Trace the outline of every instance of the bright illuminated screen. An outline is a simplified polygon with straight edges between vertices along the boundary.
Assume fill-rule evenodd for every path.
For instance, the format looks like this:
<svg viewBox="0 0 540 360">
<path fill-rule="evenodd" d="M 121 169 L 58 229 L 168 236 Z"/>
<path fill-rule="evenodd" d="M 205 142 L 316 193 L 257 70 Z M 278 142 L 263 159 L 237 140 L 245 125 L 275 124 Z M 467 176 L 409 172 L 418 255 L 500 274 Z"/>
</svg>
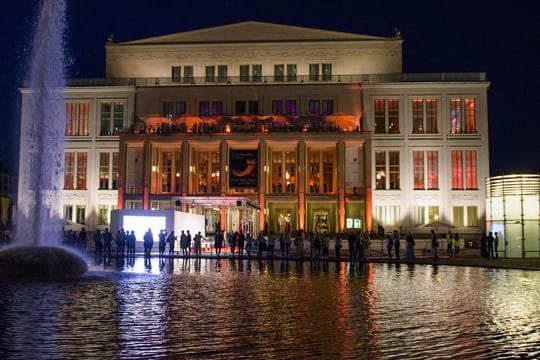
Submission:
<svg viewBox="0 0 540 360">
<path fill-rule="evenodd" d="M 138 241 L 142 241 L 144 235 L 149 228 L 152 230 L 154 241 L 157 241 L 157 237 L 161 230 L 166 229 L 166 216 L 143 216 L 123 215 L 123 228 L 127 231 L 131 232 L 133 230 Z"/>
</svg>

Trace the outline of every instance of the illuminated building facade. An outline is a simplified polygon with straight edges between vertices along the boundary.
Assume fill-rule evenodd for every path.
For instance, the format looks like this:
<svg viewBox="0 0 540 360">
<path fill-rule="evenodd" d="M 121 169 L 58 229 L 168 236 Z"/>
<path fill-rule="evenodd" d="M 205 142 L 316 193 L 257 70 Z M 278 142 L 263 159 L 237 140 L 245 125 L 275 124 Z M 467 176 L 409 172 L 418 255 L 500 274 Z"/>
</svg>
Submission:
<svg viewBox="0 0 540 360">
<path fill-rule="evenodd" d="M 378 223 L 388 229 L 424 231 L 422 226 L 436 220 L 452 223 L 462 233 L 479 233 L 485 222 L 485 180 L 489 173 L 487 102 L 488 83 L 484 74 L 403 74 L 402 69 L 402 39 L 370 36 L 249 21 L 206 29 L 106 45 L 106 78 L 97 80 L 71 80 L 66 92 L 67 115 L 63 215 L 68 221 L 85 224 L 89 229 L 107 226 L 112 209 L 184 210 L 205 215 L 208 234 L 220 227 L 227 231 L 242 229 L 253 232 L 264 229 L 276 232 L 299 229 L 330 232 L 375 228 Z"/>
</svg>

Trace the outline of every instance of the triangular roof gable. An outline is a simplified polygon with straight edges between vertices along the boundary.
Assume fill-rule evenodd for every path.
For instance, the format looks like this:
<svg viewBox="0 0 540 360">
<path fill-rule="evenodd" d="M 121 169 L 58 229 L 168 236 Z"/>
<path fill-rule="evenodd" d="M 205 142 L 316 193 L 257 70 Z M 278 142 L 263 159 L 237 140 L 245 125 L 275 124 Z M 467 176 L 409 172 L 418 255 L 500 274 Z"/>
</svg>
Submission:
<svg viewBox="0 0 540 360">
<path fill-rule="evenodd" d="M 389 38 L 356 34 L 286 25 L 254 21 L 247 21 L 238 23 L 160 36 L 137 40 L 119 43 L 116 45 L 148 45 L 194 43 L 231 43 L 254 42 L 285 42 L 314 41 L 344 41 L 391 40 Z"/>
</svg>

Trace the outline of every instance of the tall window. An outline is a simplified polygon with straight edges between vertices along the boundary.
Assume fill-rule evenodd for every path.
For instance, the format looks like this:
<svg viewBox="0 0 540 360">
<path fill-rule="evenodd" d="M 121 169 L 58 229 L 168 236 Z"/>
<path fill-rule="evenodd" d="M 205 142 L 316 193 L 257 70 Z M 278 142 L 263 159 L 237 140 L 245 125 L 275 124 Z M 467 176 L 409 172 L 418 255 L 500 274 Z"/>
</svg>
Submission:
<svg viewBox="0 0 540 360">
<path fill-rule="evenodd" d="M 437 99 L 413 99 L 412 102 L 413 131 L 414 134 L 430 134 L 437 133 Z"/>
<path fill-rule="evenodd" d="M 224 82 L 228 81 L 228 69 L 227 65 L 218 65 L 218 82 Z"/>
<path fill-rule="evenodd" d="M 294 193 L 297 191 L 296 156 L 296 150 L 285 151 L 277 150 L 272 150 L 270 156 L 271 166 L 270 173 L 271 193 Z"/>
<path fill-rule="evenodd" d="M 332 80 L 332 64 L 330 63 L 323 63 L 322 66 L 322 79 L 323 81 L 327 81 Z"/>
<path fill-rule="evenodd" d="M 375 122 L 374 127 L 375 133 L 380 134 L 386 133 L 393 134 L 400 134 L 399 123 L 399 99 L 374 99 L 374 118 Z"/>
<path fill-rule="evenodd" d="M 211 65 L 209 66 L 205 66 L 205 82 L 215 82 L 216 78 L 216 72 L 215 74 L 216 69 L 215 65 Z"/>
<path fill-rule="evenodd" d="M 296 81 L 297 79 L 297 65 L 295 64 L 287 64 L 287 81 Z"/>
<path fill-rule="evenodd" d="M 182 75 L 182 66 L 172 66 L 171 69 L 171 80 L 172 82 L 176 82 L 193 83 L 194 80 L 193 75 L 193 66 L 191 65 L 184 65 L 183 68 L 183 78 Z"/>
<path fill-rule="evenodd" d="M 240 81 L 247 82 L 251 81 L 254 82 L 258 82 L 262 81 L 262 65 L 260 64 L 254 64 L 250 65 L 240 65 Z M 250 76 L 250 68 L 251 70 L 251 79 Z"/>
<path fill-rule="evenodd" d="M 87 190 L 87 152 L 66 152 L 64 156 L 64 190 Z"/>
<path fill-rule="evenodd" d="M 235 114 L 239 115 L 248 114 L 254 114 L 254 115 L 259 113 L 259 105 L 258 101 L 252 101 L 238 100 L 240 101 L 235 101 Z"/>
<path fill-rule="evenodd" d="M 455 98 L 450 100 L 450 110 L 451 132 L 453 134 L 471 134 L 476 133 L 476 122 L 475 99 L 469 98 L 462 99 L 460 98 Z"/>
<path fill-rule="evenodd" d="M 193 70 L 193 66 L 191 65 L 185 65 L 184 67 L 184 71 L 183 76 L 184 74 L 183 81 L 185 83 L 194 83 Z"/>
<path fill-rule="evenodd" d="M 396 190 L 400 189 L 400 158 L 399 151 L 385 151 L 377 150 L 375 153 L 375 188 L 381 190 L 387 189 Z"/>
<path fill-rule="evenodd" d="M 321 78 L 323 81 L 327 81 L 332 80 L 332 64 L 330 63 L 324 63 L 322 64 L 309 64 L 309 80 L 312 81 L 319 81 Z"/>
<path fill-rule="evenodd" d="M 65 136 L 88 136 L 89 134 L 88 126 L 89 120 L 89 102 L 67 102 L 66 105 L 66 127 Z"/>
<path fill-rule="evenodd" d="M 456 227 L 463 227 L 464 225 L 464 207 L 462 206 L 454 206 L 453 209 L 453 225 Z"/>
<path fill-rule="evenodd" d="M 119 167 L 119 161 L 118 152 L 99 152 L 99 190 L 105 190 L 109 189 L 116 190 L 118 185 Z"/>
<path fill-rule="evenodd" d="M 108 102 L 101 102 L 101 109 L 100 132 L 100 136 L 107 136 L 116 135 L 124 128 L 125 106 L 124 101 L 112 101 Z"/>
<path fill-rule="evenodd" d="M 152 165 L 151 169 L 152 173 L 151 188 L 153 194 L 158 194 L 179 193 L 181 184 L 181 152 L 173 148 L 162 148 L 156 145 L 152 150 Z"/>
<path fill-rule="evenodd" d="M 308 105 L 309 114 L 318 115 L 326 115 L 333 114 L 333 100 L 326 99 L 324 100 L 309 100 Z"/>
<path fill-rule="evenodd" d="M 98 225 L 109 225 L 110 223 L 110 212 L 115 209 L 118 208 L 114 205 L 98 205 Z"/>
<path fill-rule="evenodd" d="M 413 151 L 413 159 L 414 181 L 414 190 L 422 190 L 426 189 L 426 183 L 427 185 L 427 189 L 431 190 L 438 189 L 438 151 Z M 427 163 L 423 160 L 427 158 Z M 427 180 L 425 177 L 427 174 Z"/>
<path fill-rule="evenodd" d="M 309 80 L 312 81 L 318 81 L 319 79 L 319 71 L 320 67 L 319 64 L 309 64 Z"/>
<path fill-rule="evenodd" d="M 223 113 L 223 102 L 221 101 L 200 101 L 199 104 L 199 116 L 203 117 L 207 117 L 213 115 L 219 115 Z"/>
<path fill-rule="evenodd" d="M 472 150 L 463 151 L 459 150 L 451 152 L 452 160 L 452 190 L 477 190 L 477 172 L 476 151 Z"/>
<path fill-rule="evenodd" d="M 192 192 L 196 194 L 217 194 L 220 190 L 220 156 L 218 150 L 193 150 L 193 170 L 191 175 L 192 183 Z"/>
<path fill-rule="evenodd" d="M 86 216 L 86 206 L 84 205 L 76 205 L 75 210 L 76 208 L 76 223 L 84 225 L 85 224 Z"/>
<path fill-rule="evenodd" d="M 309 149 L 308 152 L 308 185 L 309 193 L 334 193 L 336 189 L 335 188 L 336 183 L 335 178 L 336 168 L 336 150 L 331 148 L 323 150 L 315 149 Z"/>
<path fill-rule="evenodd" d="M 181 80 L 181 66 L 172 66 L 171 69 L 171 81 L 174 82 L 180 82 Z"/>
<path fill-rule="evenodd" d="M 274 67 L 274 81 L 280 82 L 278 81 L 284 81 L 285 69 L 284 64 L 275 64 Z"/>
<path fill-rule="evenodd" d="M 471 227 L 475 227 L 479 226 L 478 221 L 478 210 L 477 206 L 467 206 L 467 226 Z"/>
<path fill-rule="evenodd" d="M 186 102 L 184 101 L 165 101 L 167 102 L 163 102 L 163 116 L 168 117 L 170 118 L 175 117 L 182 115 L 186 113 Z"/>
</svg>

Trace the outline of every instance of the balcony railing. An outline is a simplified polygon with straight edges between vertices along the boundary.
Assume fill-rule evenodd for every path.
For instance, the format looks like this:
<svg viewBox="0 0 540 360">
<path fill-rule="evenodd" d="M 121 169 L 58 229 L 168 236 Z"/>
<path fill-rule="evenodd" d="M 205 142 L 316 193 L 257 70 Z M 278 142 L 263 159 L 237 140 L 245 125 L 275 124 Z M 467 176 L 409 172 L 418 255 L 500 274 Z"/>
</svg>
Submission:
<svg viewBox="0 0 540 360">
<path fill-rule="evenodd" d="M 333 75 L 318 75 L 272 76 L 230 76 L 174 77 L 166 77 L 100 78 L 89 78 L 67 79 L 67 86 L 72 87 L 101 86 L 127 86 L 150 87 L 185 86 L 193 86 L 254 85 L 281 84 L 285 85 L 298 84 L 326 84 L 355 83 L 370 84 L 394 82 L 467 82 L 486 81 L 486 73 L 396 73 L 394 74 L 367 74 Z M 26 80 L 24 86 L 28 85 Z"/>
</svg>

